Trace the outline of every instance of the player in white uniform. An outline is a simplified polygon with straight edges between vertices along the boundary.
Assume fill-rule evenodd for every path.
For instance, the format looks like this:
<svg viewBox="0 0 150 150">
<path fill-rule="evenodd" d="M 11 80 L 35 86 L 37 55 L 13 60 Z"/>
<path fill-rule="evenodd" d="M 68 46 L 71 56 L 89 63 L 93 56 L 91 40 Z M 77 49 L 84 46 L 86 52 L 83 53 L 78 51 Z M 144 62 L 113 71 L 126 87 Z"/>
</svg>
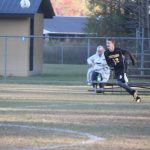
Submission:
<svg viewBox="0 0 150 150">
<path fill-rule="evenodd" d="M 104 84 L 103 83 L 108 81 L 110 74 L 110 69 L 105 59 L 104 52 L 105 50 L 103 46 L 98 46 L 96 52 L 97 53 L 93 55 L 87 59 L 87 63 L 91 66 L 90 67 L 87 73 L 87 82 L 92 83 L 93 87 L 96 87 L 97 89 L 97 83 L 93 83 L 94 81 L 97 82 L 97 81 L 102 82 L 99 85 L 100 88 L 103 88 L 104 86 Z"/>
</svg>

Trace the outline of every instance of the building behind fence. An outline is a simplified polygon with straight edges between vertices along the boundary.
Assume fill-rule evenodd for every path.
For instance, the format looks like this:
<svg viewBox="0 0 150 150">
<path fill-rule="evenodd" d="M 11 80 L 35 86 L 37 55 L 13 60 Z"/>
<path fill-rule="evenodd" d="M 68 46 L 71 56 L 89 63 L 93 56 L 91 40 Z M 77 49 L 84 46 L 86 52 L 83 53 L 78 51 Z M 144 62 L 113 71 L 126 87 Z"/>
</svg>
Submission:
<svg viewBox="0 0 150 150">
<path fill-rule="evenodd" d="M 14 45 L 19 42 L 19 47 L 15 48 L 18 49 L 18 53 L 22 53 L 21 45 L 26 45 L 30 41 L 31 37 L 35 43 L 38 41 L 42 44 L 43 44 L 43 55 L 38 57 L 43 57 L 43 63 L 50 64 L 73 64 L 86 65 L 87 63 L 87 58 L 95 53 L 98 45 L 103 45 L 105 48 L 106 39 L 109 37 L 66 37 L 36 36 L 27 37 L 23 36 L 14 36 L 16 37 L 10 36 L 12 37 L 6 36 L 1 36 L 0 39 L 0 43 L 4 45 L 2 46 L 1 47 L 1 64 L 2 64 L 0 69 L 1 71 L 1 75 L 4 76 L 11 76 L 15 75 L 9 71 L 10 67 L 12 63 L 13 65 L 15 60 L 16 66 L 15 70 L 22 70 L 22 68 L 19 68 L 17 64 L 24 58 L 22 55 L 22 58 L 17 58 L 13 53 L 10 45 Z M 143 38 L 136 39 L 138 38 L 124 37 L 116 37 L 117 46 L 129 51 L 135 56 L 137 61 L 136 66 L 132 66 L 130 61 L 128 61 L 130 67 L 129 67 L 128 71 L 129 75 L 140 77 L 150 77 L 150 49 L 149 42 L 150 44 L 150 39 L 146 38 L 141 39 Z M 14 59 L 10 59 L 9 60 L 10 56 L 15 58 Z M 33 61 L 35 61 L 34 58 L 36 57 L 33 57 Z"/>
</svg>

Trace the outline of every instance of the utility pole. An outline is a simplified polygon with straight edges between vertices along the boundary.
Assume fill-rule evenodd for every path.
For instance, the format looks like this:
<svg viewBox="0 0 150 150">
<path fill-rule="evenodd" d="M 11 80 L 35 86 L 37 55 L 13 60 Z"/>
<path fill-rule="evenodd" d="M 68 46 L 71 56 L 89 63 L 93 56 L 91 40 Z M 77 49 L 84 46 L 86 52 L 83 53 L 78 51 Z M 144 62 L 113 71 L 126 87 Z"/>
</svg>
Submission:
<svg viewBox="0 0 150 150">
<path fill-rule="evenodd" d="M 146 4 L 147 8 L 147 35 L 148 33 L 147 37 L 150 38 L 150 0 L 147 0 Z M 150 47 L 150 39 L 148 39 L 148 47 Z"/>
<path fill-rule="evenodd" d="M 140 72 L 141 76 L 144 75 L 144 69 L 143 71 L 144 67 L 144 44 L 145 30 L 145 12 L 144 14 L 145 10 L 144 12 L 145 7 L 144 2 L 146 0 L 140 0 L 138 4 L 139 14 L 139 26 L 138 28 L 139 32 L 139 36 L 138 34 L 139 38 L 138 36 L 139 40 L 138 39 L 139 43 L 139 48 L 141 49 L 139 49 L 141 53 L 140 60 L 140 66 L 141 70 Z"/>
</svg>

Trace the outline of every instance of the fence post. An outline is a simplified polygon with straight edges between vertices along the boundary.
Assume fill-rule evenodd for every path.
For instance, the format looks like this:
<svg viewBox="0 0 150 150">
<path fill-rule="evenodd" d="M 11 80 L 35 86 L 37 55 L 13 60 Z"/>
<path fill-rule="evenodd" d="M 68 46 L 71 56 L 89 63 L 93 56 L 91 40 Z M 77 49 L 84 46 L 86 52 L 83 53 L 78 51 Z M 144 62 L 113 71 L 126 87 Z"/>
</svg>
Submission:
<svg viewBox="0 0 150 150">
<path fill-rule="evenodd" d="M 64 64 L 64 50 L 62 44 L 61 47 L 61 64 Z"/>
<path fill-rule="evenodd" d="M 5 42 L 4 55 L 4 80 L 6 80 L 7 76 L 7 40 L 8 40 L 6 36 L 5 38 Z"/>
<path fill-rule="evenodd" d="M 141 48 L 141 76 L 145 75 L 144 74 L 144 69 L 143 71 L 144 65 L 144 28 L 142 28 L 142 35 Z"/>
<path fill-rule="evenodd" d="M 87 59 L 90 55 L 90 38 L 88 38 L 88 42 L 87 49 Z"/>
</svg>

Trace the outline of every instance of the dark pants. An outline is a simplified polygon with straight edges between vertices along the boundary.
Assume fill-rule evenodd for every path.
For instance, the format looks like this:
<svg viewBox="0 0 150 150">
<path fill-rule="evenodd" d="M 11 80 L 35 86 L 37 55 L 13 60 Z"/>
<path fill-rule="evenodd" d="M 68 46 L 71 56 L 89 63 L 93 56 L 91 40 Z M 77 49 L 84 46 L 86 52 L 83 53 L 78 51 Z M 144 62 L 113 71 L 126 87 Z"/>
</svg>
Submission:
<svg viewBox="0 0 150 150">
<path fill-rule="evenodd" d="M 92 74 L 92 82 L 98 82 L 97 79 L 100 74 L 94 71 Z M 93 87 L 97 87 L 98 84 L 99 86 L 99 88 L 104 88 L 104 84 L 102 83 L 93 83 L 93 85 L 92 83 Z M 101 80 L 102 80 L 102 79 L 101 78 Z"/>
<path fill-rule="evenodd" d="M 123 88 L 131 95 L 133 95 L 135 91 L 135 90 L 131 88 L 128 84 L 125 79 L 126 78 L 124 73 L 118 73 L 120 74 L 116 74 L 117 82 L 119 86 Z"/>
</svg>

